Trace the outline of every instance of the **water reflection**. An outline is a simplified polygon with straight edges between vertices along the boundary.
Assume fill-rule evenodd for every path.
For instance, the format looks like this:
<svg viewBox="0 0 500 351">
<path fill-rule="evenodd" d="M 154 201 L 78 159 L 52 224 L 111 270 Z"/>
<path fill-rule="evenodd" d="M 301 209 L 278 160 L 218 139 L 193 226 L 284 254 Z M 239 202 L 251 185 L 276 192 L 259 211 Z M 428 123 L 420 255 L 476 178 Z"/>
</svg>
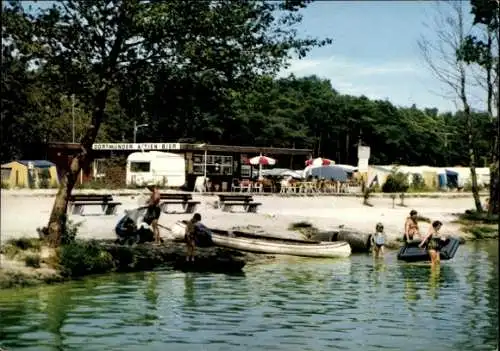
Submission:
<svg viewBox="0 0 500 351">
<path fill-rule="evenodd" d="M 0 339 L 8 350 L 137 350 L 146 348 L 150 350 L 231 350 L 244 348 L 248 350 L 329 350 L 333 349 L 358 350 L 493 350 L 498 338 L 498 253 L 496 249 L 479 245 L 462 246 L 455 259 L 433 269 L 428 265 L 399 263 L 390 253 L 378 261 L 367 255 L 355 255 L 347 260 L 325 260 L 283 259 L 271 264 L 248 266 L 245 276 L 233 276 L 163 271 L 135 274 L 112 275 L 47 287 L 0 292 Z"/>
<path fill-rule="evenodd" d="M 194 278 L 195 273 L 191 272 L 187 272 L 184 277 L 184 295 L 185 303 L 186 307 L 191 308 L 196 307 L 194 283 L 195 276 Z"/>
</svg>

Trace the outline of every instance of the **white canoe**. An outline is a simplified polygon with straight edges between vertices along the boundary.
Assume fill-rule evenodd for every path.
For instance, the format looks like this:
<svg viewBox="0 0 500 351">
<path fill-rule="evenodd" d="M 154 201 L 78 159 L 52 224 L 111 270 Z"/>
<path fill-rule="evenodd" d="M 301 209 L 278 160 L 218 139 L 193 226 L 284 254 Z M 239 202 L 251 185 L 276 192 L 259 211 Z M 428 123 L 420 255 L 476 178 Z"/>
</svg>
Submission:
<svg viewBox="0 0 500 351">
<path fill-rule="evenodd" d="M 351 255 L 351 246 L 346 242 L 341 241 L 333 242 L 321 242 L 289 239 L 273 238 L 249 233 L 225 231 L 221 230 L 211 229 L 212 235 L 212 241 L 216 246 L 243 251 L 258 253 L 278 255 L 287 255 L 307 257 L 330 258 L 334 258 L 347 257 Z M 178 221 L 171 231 L 171 235 L 179 239 L 184 237 L 185 224 Z"/>
</svg>

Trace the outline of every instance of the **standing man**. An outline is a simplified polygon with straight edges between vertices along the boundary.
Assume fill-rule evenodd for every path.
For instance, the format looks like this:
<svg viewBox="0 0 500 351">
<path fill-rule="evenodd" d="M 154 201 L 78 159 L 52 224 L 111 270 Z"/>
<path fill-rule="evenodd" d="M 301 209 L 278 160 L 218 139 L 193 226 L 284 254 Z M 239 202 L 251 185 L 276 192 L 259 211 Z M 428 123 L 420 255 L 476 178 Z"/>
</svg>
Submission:
<svg viewBox="0 0 500 351">
<path fill-rule="evenodd" d="M 159 205 L 160 201 L 160 194 L 158 186 L 154 184 L 146 187 L 151 191 L 151 195 L 148 201 L 148 207 L 146 216 L 151 220 L 150 224 L 154 235 L 154 239 L 156 244 L 160 244 L 161 240 L 158 225 L 158 220 L 161 213 L 161 209 Z"/>
</svg>

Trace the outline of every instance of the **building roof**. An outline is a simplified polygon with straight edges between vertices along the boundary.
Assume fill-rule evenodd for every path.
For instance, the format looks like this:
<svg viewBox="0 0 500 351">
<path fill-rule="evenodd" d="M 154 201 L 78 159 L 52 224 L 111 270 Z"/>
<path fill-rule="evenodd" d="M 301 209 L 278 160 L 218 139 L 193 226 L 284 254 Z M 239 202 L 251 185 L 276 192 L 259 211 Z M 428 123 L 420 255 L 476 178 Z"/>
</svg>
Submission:
<svg viewBox="0 0 500 351">
<path fill-rule="evenodd" d="M 222 145 L 183 143 L 139 143 L 135 144 L 131 143 L 111 143 L 99 144 L 97 142 L 94 146 L 99 146 L 93 150 L 100 151 L 126 151 L 130 152 L 143 150 L 146 151 L 154 150 L 159 151 L 182 151 L 201 152 L 205 151 L 212 152 L 239 153 L 278 155 L 300 155 L 307 156 L 312 153 L 311 149 L 280 148 L 274 147 L 242 146 Z M 82 149 L 79 143 L 52 142 L 48 144 L 49 148 L 78 151 Z"/>
<path fill-rule="evenodd" d="M 26 166 L 31 162 L 35 168 L 49 168 L 53 166 L 55 166 L 55 164 L 49 161 L 45 160 L 17 160 L 13 162 L 16 162 L 20 163 Z"/>
</svg>

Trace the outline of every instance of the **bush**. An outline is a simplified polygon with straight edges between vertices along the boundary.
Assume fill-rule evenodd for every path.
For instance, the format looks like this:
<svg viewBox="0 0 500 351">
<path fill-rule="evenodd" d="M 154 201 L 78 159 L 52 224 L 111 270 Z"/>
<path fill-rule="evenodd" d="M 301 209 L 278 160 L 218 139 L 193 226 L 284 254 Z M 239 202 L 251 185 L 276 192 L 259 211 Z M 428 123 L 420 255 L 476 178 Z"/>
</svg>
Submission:
<svg viewBox="0 0 500 351">
<path fill-rule="evenodd" d="M 25 264 L 27 267 L 40 268 L 41 258 L 39 254 L 27 254 L 25 258 Z"/>
<path fill-rule="evenodd" d="M 415 173 L 416 174 L 412 174 L 412 180 L 411 189 L 414 190 L 418 191 L 422 191 L 427 189 L 423 176 L 421 174 Z"/>
<path fill-rule="evenodd" d="M 103 250 L 97 242 L 93 241 L 75 241 L 69 244 L 61 246 L 59 252 L 59 263 L 62 274 L 66 276 L 79 277 L 91 274 L 103 273 L 108 272 L 114 269 L 113 258 L 107 251 Z"/>
<path fill-rule="evenodd" d="M 395 168 L 388 177 L 382 187 L 382 191 L 385 193 L 391 193 L 406 192 L 409 188 L 408 180 L 406 174 L 397 171 Z"/>
<path fill-rule="evenodd" d="M 1 189 L 9 189 L 10 187 L 9 183 L 4 181 L 2 181 L 1 184 Z"/>
<path fill-rule="evenodd" d="M 50 188 L 50 171 L 47 169 L 42 169 L 42 170 L 40 173 L 40 181 L 39 185 L 41 189 L 46 189 Z"/>
<path fill-rule="evenodd" d="M 18 255 L 22 250 L 18 247 L 14 245 L 9 244 L 2 247 L 1 252 L 4 255 L 9 259 L 12 259 Z"/>
<path fill-rule="evenodd" d="M 79 229 L 83 223 L 84 222 L 74 222 L 70 220 L 68 220 L 66 226 L 66 230 L 62 233 L 61 240 L 61 245 L 65 245 L 73 243 L 76 239 L 77 234 Z"/>
<path fill-rule="evenodd" d="M 472 183 L 469 179 L 464 185 L 463 190 L 468 192 L 472 191 Z M 478 183 L 478 187 L 477 185 L 478 191 L 480 191 L 484 189 L 484 185 Z"/>
</svg>

